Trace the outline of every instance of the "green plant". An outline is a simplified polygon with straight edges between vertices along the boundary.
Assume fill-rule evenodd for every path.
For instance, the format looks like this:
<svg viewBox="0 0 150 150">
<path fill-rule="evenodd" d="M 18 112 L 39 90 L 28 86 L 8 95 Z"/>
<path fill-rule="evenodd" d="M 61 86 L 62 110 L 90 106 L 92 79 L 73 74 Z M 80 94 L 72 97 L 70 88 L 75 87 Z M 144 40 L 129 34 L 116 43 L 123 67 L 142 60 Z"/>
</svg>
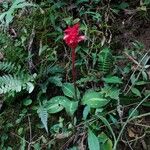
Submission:
<svg viewBox="0 0 150 150">
<path fill-rule="evenodd" d="M 64 83 L 62 86 L 62 90 L 65 96 L 57 96 L 53 97 L 49 100 L 44 100 L 40 105 L 38 111 L 37 109 L 37 113 L 38 113 L 41 120 L 47 132 L 48 132 L 47 122 L 48 118 L 48 114 L 54 114 L 59 112 L 63 110 L 64 108 L 65 110 L 69 116 L 73 116 L 78 107 L 78 101 L 75 100 L 77 99 L 74 99 L 75 90 L 73 84 L 69 83 Z M 80 97 L 80 93 L 78 89 L 77 90 L 77 94 L 78 98 Z"/>
<path fill-rule="evenodd" d="M 1 71 L 6 72 L 6 74 L 4 73 L 4 74 L 0 76 L 0 93 L 2 94 L 9 93 L 10 95 L 14 95 L 14 92 L 21 92 L 23 90 L 27 90 L 30 94 L 33 91 L 34 87 L 33 82 L 32 84 L 34 78 L 31 76 L 27 74 L 26 74 L 22 71 L 20 71 L 20 67 L 16 67 L 15 64 L 13 64 L 9 62 L 4 62 L 0 63 L 0 69 Z M 12 74 L 11 75 L 10 73 L 14 73 Z M 9 74 L 8 75 L 7 72 L 9 73 Z M 10 94 L 11 93 L 13 94 Z"/>
<path fill-rule="evenodd" d="M 36 5 L 29 3 L 24 0 L 14 0 L 12 5 L 7 11 L 2 13 L 0 16 L 0 26 L 7 27 L 9 27 L 9 25 L 12 21 L 14 17 L 14 11 L 17 9 L 23 8 L 28 6 L 32 7 L 30 6 L 34 7 L 33 6 L 35 7 Z"/>
<path fill-rule="evenodd" d="M 96 0 L 90 1 L 86 0 L 70 1 L 64 0 L 60 1 L 50 0 L 32 1 L 20 0 L 4 1 L 0 3 L 0 73 L 0 131 L 1 135 L 0 140 L 0 149 L 34 149 L 38 150 L 43 149 L 61 149 L 76 150 L 81 149 L 100 150 L 114 150 L 123 148 L 121 140 L 125 143 L 125 149 L 135 149 L 144 147 L 149 139 L 148 130 L 149 126 L 148 122 L 149 110 L 149 79 L 149 63 L 150 57 L 146 47 L 149 47 L 146 35 L 149 31 L 148 27 L 149 21 L 149 0 L 125 1 L 114 1 Z M 81 43 L 77 48 L 78 42 L 82 39 L 79 35 L 86 35 L 86 41 Z M 67 39 L 70 30 L 75 28 L 77 32 L 72 32 L 71 36 Z M 63 40 L 64 29 L 65 33 L 66 45 Z M 66 44 L 73 48 L 72 52 L 68 49 Z M 78 22 L 80 22 L 80 33 L 78 33 Z M 142 145 L 138 141 L 142 139 Z M 75 84 L 71 83 L 73 78 Z M 143 44 L 138 41 L 145 41 Z M 69 25 L 74 27 L 67 28 Z M 76 66 L 76 75 L 74 70 Z"/>
<path fill-rule="evenodd" d="M 105 74 L 109 72 L 110 71 L 113 64 L 112 61 L 113 63 L 113 57 L 111 53 L 111 50 L 108 48 L 104 48 L 99 54 L 98 56 L 99 58 L 98 57 L 99 67 L 103 74 L 104 73 Z"/>
</svg>

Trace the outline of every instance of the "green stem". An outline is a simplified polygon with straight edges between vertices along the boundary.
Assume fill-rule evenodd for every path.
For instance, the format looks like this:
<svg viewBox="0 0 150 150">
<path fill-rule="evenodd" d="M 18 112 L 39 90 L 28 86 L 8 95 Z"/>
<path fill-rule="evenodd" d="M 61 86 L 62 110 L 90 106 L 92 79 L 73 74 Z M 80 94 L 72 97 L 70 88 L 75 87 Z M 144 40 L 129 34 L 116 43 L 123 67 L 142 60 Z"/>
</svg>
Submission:
<svg viewBox="0 0 150 150">
<path fill-rule="evenodd" d="M 75 62 L 76 55 L 75 50 L 75 48 L 72 48 L 72 75 L 74 87 L 75 93 L 74 97 L 76 101 L 77 99 L 77 95 L 76 82 L 76 75 Z"/>
</svg>

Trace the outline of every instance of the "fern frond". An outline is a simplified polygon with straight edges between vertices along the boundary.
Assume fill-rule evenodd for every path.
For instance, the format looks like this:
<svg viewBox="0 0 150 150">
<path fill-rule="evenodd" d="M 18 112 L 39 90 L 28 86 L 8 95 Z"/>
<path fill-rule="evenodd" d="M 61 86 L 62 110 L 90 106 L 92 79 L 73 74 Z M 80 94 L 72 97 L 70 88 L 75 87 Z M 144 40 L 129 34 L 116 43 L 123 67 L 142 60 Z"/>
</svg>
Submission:
<svg viewBox="0 0 150 150">
<path fill-rule="evenodd" d="M 0 62 L 0 71 L 8 72 L 9 73 L 13 71 L 14 69 L 15 71 L 15 67 L 16 68 L 14 63 L 8 62 Z"/>
<path fill-rule="evenodd" d="M 111 53 L 109 48 L 106 48 L 104 49 L 100 52 L 99 59 L 100 72 L 101 70 L 103 74 L 105 74 L 109 72 L 113 64 L 113 57 Z"/>
<path fill-rule="evenodd" d="M 21 90 L 22 85 L 21 81 L 18 80 L 15 76 L 9 75 L 3 75 L 5 76 L 1 76 L 0 79 L 0 94 L 4 93 L 2 94 L 9 92 L 9 91 L 13 91 L 20 92 Z"/>
<path fill-rule="evenodd" d="M 0 77 L 0 94 L 4 94 L 8 92 L 19 92 L 24 89 L 28 91 L 29 91 L 29 93 L 32 91 L 34 86 L 33 85 L 30 81 L 29 78 L 26 78 L 26 79 L 19 76 L 12 75 L 8 74 L 9 75 L 4 75 Z"/>
<path fill-rule="evenodd" d="M 48 125 L 47 127 L 48 116 L 47 109 L 42 106 L 41 105 L 37 111 L 38 114 L 40 119 L 41 119 L 42 124 L 43 124 L 46 131 L 48 134 Z"/>
</svg>

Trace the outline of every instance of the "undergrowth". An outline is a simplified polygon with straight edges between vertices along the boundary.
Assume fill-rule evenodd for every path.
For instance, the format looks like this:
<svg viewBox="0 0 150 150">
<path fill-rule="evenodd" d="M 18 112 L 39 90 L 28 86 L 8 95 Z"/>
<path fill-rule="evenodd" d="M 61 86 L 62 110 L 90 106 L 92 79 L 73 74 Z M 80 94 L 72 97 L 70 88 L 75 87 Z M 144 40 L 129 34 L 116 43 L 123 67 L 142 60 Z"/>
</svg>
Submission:
<svg viewBox="0 0 150 150">
<path fill-rule="evenodd" d="M 149 109 L 150 105 L 149 101 L 150 91 L 149 87 L 150 79 L 150 52 L 146 44 L 141 42 L 149 39 L 141 40 L 141 31 L 146 30 L 150 20 L 149 14 L 150 0 L 121 1 L 99 0 L 87 1 L 89 0 L 68 1 L 40 0 L 42 1 L 30 0 L 14 0 L 12 1 L 0 1 L 0 104 L 0 149 L 4 150 L 29 149 L 33 149 L 38 150 L 42 149 L 65 150 L 106 150 L 129 149 L 139 149 L 148 150 L 150 147 L 149 126 Z M 82 41 L 75 50 L 76 57 L 75 64 L 70 49 L 64 41 L 64 32 L 69 26 L 72 27 L 76 24 L 80 24 L 80 31 L 87 39 Z M 72 76 L 72 64 L 75 70 L 74 77 Z"/>
</svg>

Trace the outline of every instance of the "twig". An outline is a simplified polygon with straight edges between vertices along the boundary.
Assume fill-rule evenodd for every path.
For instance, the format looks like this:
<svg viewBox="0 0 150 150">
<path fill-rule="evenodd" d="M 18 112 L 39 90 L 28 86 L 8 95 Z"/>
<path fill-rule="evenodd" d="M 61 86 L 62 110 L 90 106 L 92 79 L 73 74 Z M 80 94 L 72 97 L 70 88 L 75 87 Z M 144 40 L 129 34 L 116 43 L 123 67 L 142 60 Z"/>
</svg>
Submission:
<svg viewBox="0 0 150 150">
<path fill-rule="evenodd" d="M 30 132 L 29 130 L 30 134 L 30 141 L 29 139 L 30 143 L 28 145 L 28 150 L 32 149 L 31 148 L 32 136 L 31 121 L 29 115 L 28 116 L 29 128 Z"/>
<path fill-rule="evenodd" d="M 22 140 L 23 140 L 27 143 L 30 144 L 30 142 L 26 140 L 24 139 L 26 138 L 23 138 L 20 136 L 12 132 L 10 132 L 11 134 L 17 137 Z"/>
<path fill-rule="evenodd" d="M 74 134 L 71 138 L 70 137 L 68 141 L 67 139 L 67 142 L 58 150 L 64 150 L 66 145 L 68 145 L 73 139 L 75 135 Z"/>
<path fill-rule="evenodd" d="M 144 133 L 142 136 L 138 137 L 135 138 L 135 139 L 128 141 L 124 141 L 126 140 L 120 139 L 125 143 L 129 143 L 134 142 L 138 140 L 143 138 L 143 136 L 144 138 L 146 134 Z"/>
<path fill-rule="evenodd" d="M 75 63 L 76 55 L 75 48 L 72 48 L 72 75 L 74 87 L 74 93 L 75 91 L 74 96 L 75 100 L 78 100 L 77 93 L 76 79 L 76 72 Z"/>
</svg>

